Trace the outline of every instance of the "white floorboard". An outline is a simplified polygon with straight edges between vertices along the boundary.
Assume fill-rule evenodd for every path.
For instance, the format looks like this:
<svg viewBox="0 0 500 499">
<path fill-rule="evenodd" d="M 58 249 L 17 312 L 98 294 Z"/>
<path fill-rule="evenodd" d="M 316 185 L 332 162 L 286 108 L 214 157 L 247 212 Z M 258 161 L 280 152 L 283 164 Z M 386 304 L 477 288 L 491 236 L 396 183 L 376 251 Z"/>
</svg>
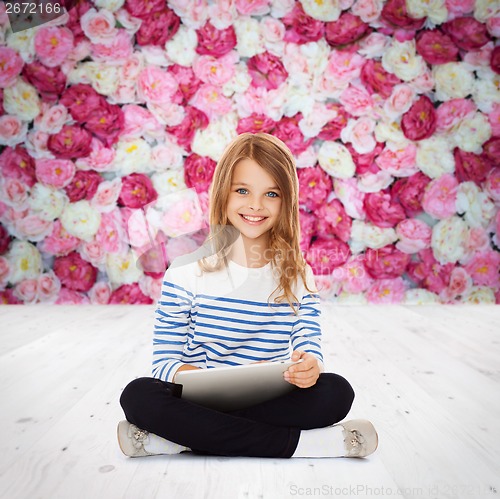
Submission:
<svg viewBox="0 0 500 499">
<path fill-rule="evenodd" d="M 112 499 L 131 498 L 234 499 L 314 497 L 500 498 L 500 306 L 336 306 L 324 303 L 322 322 L 326 369 L 343 375 L 352 383 L 357 395 L 348 419 L 361 417 L 372 420 L 378 430 L 380 443 L 377 453 L 365 459 L 270 459 L 207 457 L 189 454 L 132 459 L 122 456 L 116 441 L 116 424 L 123 416 L 118 400 L 123 387 L 135 377 L 149 375 L 153 306 L 0 306 L 0 388 L 1 392 L 0 497 L 11 499 Z"/>
</svg>

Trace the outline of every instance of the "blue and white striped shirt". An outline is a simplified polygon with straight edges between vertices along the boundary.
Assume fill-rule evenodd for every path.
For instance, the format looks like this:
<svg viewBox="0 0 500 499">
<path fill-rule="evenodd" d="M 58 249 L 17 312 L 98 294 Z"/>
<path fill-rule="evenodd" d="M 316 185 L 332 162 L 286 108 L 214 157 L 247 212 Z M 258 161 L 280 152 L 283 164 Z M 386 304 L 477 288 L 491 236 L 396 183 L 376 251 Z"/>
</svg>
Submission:
<svg viewBox="0 0 500 499">
<path fill-rule="evenodd" d="M 214 272 L 202 272 L 196 261 L 179 266 L 173 265 L 167 269 L 163 279 L 161 294 L 155 314 L 152 373 L 154 377 L 171 382 L 176 372 L 184 363 L 204 368 L 246 364 L 263 360 L 275 361 L 289 359 L 293 350 L 301 350 L 315 355 L 320 362 L 320 370 L 322 365 L 319 295 L 308 293 L 299 277 L 294 293 L 301 303 L 293 303 L 299 310 L 299 315 L 295 316 L 288 302 L 274 303 L 273 298 L 266 302 L 278 283 L 277 276 L 270 262 L 262 268 L 246 268 L 230 260 L 227 268 Z M 316 289 L 311 268 L 307 266 L 306 274 L 309 288 Z"/>
</svg>

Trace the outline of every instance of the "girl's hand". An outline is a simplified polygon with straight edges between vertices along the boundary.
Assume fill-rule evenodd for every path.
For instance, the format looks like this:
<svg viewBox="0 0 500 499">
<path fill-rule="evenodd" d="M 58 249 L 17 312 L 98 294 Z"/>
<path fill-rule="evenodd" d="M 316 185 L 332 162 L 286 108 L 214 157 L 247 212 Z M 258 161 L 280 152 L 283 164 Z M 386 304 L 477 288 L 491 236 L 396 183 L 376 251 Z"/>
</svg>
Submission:
<svg viewBox="0 0 500 499">
<path fill-rule="evenodd" d="M 301 363 L 291 366 L 284 374 L 284 379 L 300 388 L 307 388 L 314 385 L 319 377 L 320 373 L 320 369 L 318 363 L 317 358 L 311 354 L 297 350 L 292 353 L 291 361 L 296 361 L 300 359 L 304 359 Z"/>
</svg>

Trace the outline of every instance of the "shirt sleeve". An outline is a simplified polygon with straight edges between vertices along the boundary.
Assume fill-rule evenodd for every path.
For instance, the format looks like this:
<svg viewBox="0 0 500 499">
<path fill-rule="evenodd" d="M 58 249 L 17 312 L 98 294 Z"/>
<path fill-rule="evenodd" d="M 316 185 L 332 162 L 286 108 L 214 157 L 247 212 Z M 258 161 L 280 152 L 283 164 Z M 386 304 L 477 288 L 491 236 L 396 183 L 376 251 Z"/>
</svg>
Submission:
<svg viewBox="0 0 500 499">
<path fill-rule="evenodd" d="M 152 373 L 153 377 L 165 381 L 172 382 L 176 371 L 184 364 L 181 360 L 187 343 L 190 326 L 190 318 L 193 295 L 180 280 L 173 277 L 178 273 L 169 267 L 164 276 L 160 295 L 155 312 L 153 339 L 153 350 Z"/>
<path fill-rule="evenodd" d="M 321 347 L 321 329 L 319 321 L 321 314 L 319 293 L 311 293 L 304 287 L 304 293 L 299 308 L 297 320 L 292 328 L 291 339 L 292 350 L 300 350 L 312 354 L 318 359 L 319 363 L 320 371 L 324 371 L 323 357 Z M 307 284 L 310 289 L 317 290 L 314 280 L 314 276 L 311 267 L 307 266 L 306 270 Z"/>
</svg>

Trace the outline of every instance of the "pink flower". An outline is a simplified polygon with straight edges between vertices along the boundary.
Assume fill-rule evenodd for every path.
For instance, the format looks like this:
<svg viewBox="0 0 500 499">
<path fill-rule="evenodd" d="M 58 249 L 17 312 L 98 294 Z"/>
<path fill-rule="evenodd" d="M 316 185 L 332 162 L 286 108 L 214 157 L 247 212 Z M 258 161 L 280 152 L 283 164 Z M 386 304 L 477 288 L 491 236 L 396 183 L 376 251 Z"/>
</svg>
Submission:
<svg viewBox="0 0 500 499">
<path fill-rule="evenodd" d="M 96 281 L 97 273 L 97 269 L 88 262 L 82 259 L 79 253 L 73 252 L 65 256 L 57 257 L 54 262 L 53 269 L 56 275 L 64 286 L 71 290 L 85 292 L 89 291 Z"/>
<path fill-rule="evenodd" d="M 431 181 L 426 188 L 422 200 L 422 206 L 426 213 L 437 219 L 444 219 L 450 217 L 456 213 L 456 205 L 458 182 L 456 178 L 451 174 L 444 174 L 439 177 Z"/>
<path fill-rule="evenodd" d="M 192 67 L 185 67 L 175 64 L 168 67 L 168 71 L 173 74 L 178 83 L 178 89 L 172 100 L 174 102 L 180 105 L 186 106 L 189 101 L 199 88 L 203 82 L 194 74 Z"/>
<path fill-rule="evenodd" d="M 395 86 L 402 82 L 400 79 L 392 73 L 388 73 L 383 67 L 380 61 L 376 61 L 371 58 L 364 63 L 361 73 L 361 80 L 365 88 L 371 93 L 379 93 L 382 97 L 386 99 L 391 96 L 392 93 Z"/>
<path fill-rule="evenodd" d="M 203 111 L 191 106 L 185 106 L 185 116 L 180 125 L 174 126 L 167 126 L 166 129 L 168 133 L 175 137 L 176 141 L 180 146 L 185 148 L 189 153 L 191 150 L 191 144 L 197 129 L 202 130 L 206 128 L 209 122 L 207 116 Z"/>
<path fill-rule="evenodd" d="M 63 286 L 60 291 L 57 298 L 55 304 L 74 305 L 80 305 L 89 304 L 90 302 L 86 295 L 77 291 L 69 289 Z"/>
<path fill-rule="evenodd" d="M 75 174 L 70 184 L 66 186 L 65 190 L 70 202 L 74 203 L 83 199 L 89 200 L 92 199 L 97 190 L 99 184 L 103 179 L 100 174 L 94 171 L 88 171 L 78 170 Z"/>
<path fill-rule="evenodd" d="M 0 304 L 9 305 L 13 305 L 22 304 L 23 302 L 17 298 L 14 294 L 14 292 L 13 288 L 9 288 L 0 292 Z"/>
<path fill-rule="evenodd" d="M 473 257 L 464 267 L 467 272 L 472 278 L 474 285 L 487 286 L 492 288 L 498 290 L 500 286 L 499 273 L 500 275 L 500 253 L 490 249 L 489 250 L 477 253 Z"/>
<path fill-rule="evenodd" d="M 381 14 L 382 19 L 394 26 L 402 28 L 406 30 L 418 30 L 423 27 L 426 18 L 419 19 L 415 19 L 409 16 L 406 6 L 406 0 L 388 0 L 383 6 Z"/>
<path fill-rule="evenodd" d="M 331 274 L 335 268 L 341 266 L 347 261 L 351 254 L 349 246 L 344 242 L 334 237 L 329 238 L 323 237 L 318 237 L 311 245 L 305 255 L 306 260 L 310 265 L 315 275 L 324 275 Z"/>
<path fill-rule="evenodd" d="M 6 147 L 0 155 L 0 169 L 3 176 L 10 178 L 16 178 L 21 180 L 31 187 L 36 183 L 35 161 L 28 153 L 24 147 L 18 145 L 14 148 Z"/>
<path fill-rule="evenodd" d="M 424 222 L 418 219 L 411 218 L 403 220 L 396 226 L 396 233 L 399 239 L 399 240 L 396 244 L 396 248 L 404 253 L 413 254 L 425 248 L 429 248 L 431 243 L 432 229 Z"/>
<path fill-rule="evenodd" d="M 7 286 L 10 272 L 10 266 L 8 258 L 0 257 L 0 288 L 2 289 L 6 287 Z M 3 304 L 2 299 L 0 294 L 0 304 Z"/>
<path fill-rule="evenodd" d="M 345 10 L 341 15 L 337 21 L 328 22 L 326 23 L 325 36 L 327 42 L 333 47 L 342 46 L 353 43 L 370 32 L 371 30 L 370 26 L 362 21 L 360 18 Z"/>
<path fill-rule="evenodd" d="M 48 149 L 57 157 L 63 159 L 67 159 L 84 157 L 89 155 L 91 151 L 91 145 L 92 135 L 86 130 L 76 125 L 65 125 L 58 133 L 50 136 L 47 145 Z"/>
<path fill-rule="evenodd" d="M 14 295 L 22 301 L 27 304 L 34 304 L 37 300 L 38 283 L 37 279 L 24 279 L 15 285 L 14 290 Z"/>
<path fill-rule="evenodd" d="M 147 45 L 151 45 L 164 47 L 165 43 L 174 37 L 180 26 L 180 19 L 172 10 L 166 7 L 163 10 L 153 13 L 142 21 L 139 31 L 136 34 L 136 40 L 138 45 L 142 46 Z"/>
<path fill-rule="evenodd" d="M 387 147 L 375 158 L 375 162 L 378 167 L 396 177 L 405 177 L 413 174 L 417 172 L 416 161 L 416 157 L 417 149 L 414 143 L 410 143 L 404 148 L 393 150 Z"/>
<path fill-rule="evenodd" d="M 117 105 L 110 104 L 106 102 L 103 106 L 97 108 L 91 113 L 90 113 L 84 126 L 84 128 L 91 132 L 102 141 L 105 146 L 109 148 L 118 141 L 124 126 L 124 116 L 121 108 Z"/>
<path fill-rule="evenodd" d="M 92 200 L 92 206 L 96 208 L 99 212 L 107 212 L 112 210 L 115 206 L 121 191 L 122 182 L 120 178 L 115 178 L 111 181 L 104 181 L 100 183 L 94 196 Z"/>
<path fill-rule="evenodd" d="M 124 61 L 130 58 L 133 52 L 133 48 L 131 35 L 121 28 L 110 43 L 102 44 L 92 44 L 91 47 L 93 59 L 100 62 L 113 62 Z"/>
<path fill-rule="evenodd" d="M 107 101 L 89 85 L 79 83 L 66 89 L 59 102 L 69 109 L 72 117 L 78 122 L 82 123 L 86 122 L 90 115 L 94 110 L 104 106 Z"/>
<path fill-rule="evenodd" d="M 113 169 L 112 164 L 114 160 L 116 153 L 115 149 L 111 148 L 105 148 L 102 142 L 96 138 L 92 138 L 91 145 L 91 151 L 90 155 L 84 158 L 81 158 L 76 161 L 77 166 L 82 169 L 93 169 L 102 172 Z"/>
<path fill-rule="evenodd" d="M 382 3 L 377 0 L 357 0 L 351 9 L 354 14 L 360 17 L 363 21 L 368 22 L 372 22 L 376 21 L 379 17 L 381 12 Z"/>
<path fill-rule="evenodd" d="M 52 271 L 39 275 L 38 280 L 37 295 L 39 302 L 46 303 L 52 303 L 56 300 L 61 288 L 61 284 L 59 280 L 53 271 Z"/>
<path fill-rule="evenodd" d="M 345 264 L 340 267 L 337 267 L 332 274 L 335 279 L 340 281 L 342 287 L 342 291 L 353 294 L 357 294 L 366 291 L 374 280 L 367 273 L 364 263 L 364 254 L 351 256 Z"/>
<path fill-rule="evenodd" d="M 491 161 L 485 153 L 479 155 L 472 153 L 463 151 L 457 147 L 454 151 L 455 165 L 455 175 L 459 182 L 470 181 L 468 180 L 475 182 L 480 188 L 482 183 L 485 179 L 492 166 Z"/>
<path fill-rule="evenodd" d="M 51 255 L 60 256 L 66 255 L 76 249 L 80 243 L 80 239 L 67 233 L 65 229 L 62 226 L 60 220 L 55 220 L 52 228 L 52 232 L 38 244 L 39 249 L 43 252 Z"/>
<path fill-rule="evenodd" d="M 402 117 L 401 127 L 406 137 L 411 140 L 416 141 L 428 138 L 436 131 L 436 114 L 431 100 L 426 96 L 421 96 Z"/>
<path fill-rule="evenodd" d="M 238 123 L 237 129 L 237 133 L 239 134 L 247 132 L 254 133 L 270 133 L 274 130 L 276 123 L 270 118 L 263 114 L 259 114 L 255 113 L 245 118 L 240 119 Z"/>
<path fill-rule="evenodd" d="M 419 285 L 432 292 L 439 294 L 448 286 L 450 280 L 450 276 L 453 269 L 455 267 L 453 263 L 449 263 L 442 265 L 435 259 L 431 248 L 427 248 L 418 252 L 418 256 L 420 260 L 410 262 L 407 269 L 407 273 L 410 278 Z"/>
<path fill-rule="evenodd" d="M 491 161 L 494 166 L 500 166 L 500 137 L 491 137 L 488 141 L 483 144 L 483 151 L 487 158 Z"/>
<path fill-rule="evenodd" d="M 0 224 L 0 255 L 4 254 L 8 251 L 10 243 L 11 238 L 8 232 L 2 224 Z"/>
<path fill-rule="evenodd" d="M 284 40 L 288 42 L 300 44 L 317 41 L 323 37 L 324 35 L 325 26 L 323 22 L 314 19 L 305 13 L 300 2 L 296 2 L 293 10 L 282 18 L 282 22 L 287 28 Z"/>
<path fill-rule="evenodd" d="M 89 290 L 88 295 L 92 304 L 103 305 L 108 305 L 110 297 L 112 292 L 109 283 L 102 281 L 100 281 L 95 283 L 93 287 Z"/>
<path fill-rule="evenodd" d="M 500 46 L 496 46 L 493 50 L 491 54 L 490 65 L 491 68 L 495 73 L 500 74 Z"/>
<path fill-rule="evenodd" d="M 366 293 L 367 301 L 371 304 L 397 304 L 403 302 L 406 289 L 407 286 L 402 278 L 397 278 L 393 279 L 381 279 L 374 282 L 369 288 Z"/>
<path fill-rule="evenodd" d="M 478 21 L 472 17 L 462 17 L 460 18 L 456 18 L 441 25 L 441 29 L 448 35 L 459 48 L 468 51 L 477 50 L 490 41 L 490 37 L 487 31 L 486 25 Z"/>
<path fill-rule="evenodd" d="M 376 142 L 373 134 L 376 123 L 372 118 L 364 116 L 356 120 L 353 119 L 349 120 L 348 125 L 342 130 L 341 135 L 342 141 L 345 143 L 350 142 L 355 150 L 362 155 L 373 151 L 376 146 Z"/>
<path fill-rule="evenodd" d="M 330 55 L 327 66 L 325 70 L 325 78 L 332 79 L 335 85 L 339 87 L 346 85 L 353 80 L 359 77 L 362 67 L 365 62 L 364 58 L 357 54 L 349 51 L 333 50 Z"/>
<path fill-rule="evenodd" d="M 115 19 L 113 13 L 104 9 L 97 11 L 93 8 L 90 8 L 81 18 L 81 26 L 84 33 L 91 42 L 95 44 L 111 44 L 118 33 L 118 31 L 115 26 Z"/>
<path fill-rule="evenodd" d="M 184 176 L 187 187 L 191 188 L 192 186 L 198 192 L 208 191 L 209 186 L 211 184 L 216 162 L 207 157 L 202 157 L 196 154 L 191 154 L 185 159 L 184 168 Z"/>
<path fill-rule="evenodd" d="M 306 207 L 311 210 L 315 210 L 321 206 L 325 201 L 332 189 L 332 179 L 325 171 L 318 166 L 314 167 L 310 167 L 302 168 L 297 171 L 299 183 L 299 204 Z"/>
<path fill-rule="evenodd" d="M 66 76 L 58 66 L 50 68 L 46 67 L 40 61 L 35 61 L 24 66 L 23 77 L 36 88 L 45 102 L 55 102 L 64 90 L 66 85 Z"/>
<path fill-rule="evenodd" d="M 340 139 L 341 133 L 343 129 L 347 124 L 350 117 L 349 113 L 343 107 L 338 104 L 334 103 L 326 104 L 330 110 L 336 111 L 337 115 L 334 119 L 330 120 L 322 129 L 318 136 L 320 140 L 330 141 L 334 141 Z"/>
<path fill-rule="evenodd" d="M 197 58 L 193 64 L 193 70 L 195 75 L 203 82 L 215 85 L 222 85 L 229 81 L 234 76 L 235 70 L 235 65 L 238 60 L 238 56 L 236 52 L 231 52 L 224 56 L 219 58 L 208 55 L 204 55 Z"/>
<path fill-rule="evenodd" d="M 407 215 L 412 217 L 423 211 L 422 210 L 421 202 L 425 188 L 431 179 L 421 172 L 420 171 L 407 178 L 399 179 L 392 185 L 391 194 L 396 202 L 398 202 L 404 209 Z"/>
<path fill-rule="evenodd" d="M 241 15 L 256 16 L 262 16 L 269 13 L 270 9 L 269 0 L 235 0 L 236 8 Z"/>
<path fill-rule="evenodd" d="M 169 102 L 171 98 L 177 90 L 178 86 L 177 82 L 173 76 L 162 68 L 155 66 L 146 66 L 140 73 L 137 82 L 137 87 L 138 95 L 140 99 L 147 102 L 158 103 Z"/>
<path fill-rule="evenodd" d="M 27 131 L 27 125 L 20 120 L 17 116 L 5 115 L 0 117 L 0 144 L 2 145 L 13 146 L 24 141 L 26 137 Z"/>
<path fill-rule="evenodd" d="M 124 7 L 133 17 L 137 17 L 144 20 L 145 19 L 147 20 L 153 13 L 162 11 L 165 7 L 165 3 L 164 0 L 126 0 Z"/>
<path fill-rule="evenodd" d="M 263 52 L 265 53 L 258 54 L 250 58 L 247 64 L 249 73 L 252 78 L 252 84 L 257 87 L 261 86 L 269 90 L 278 88 L 288 78 L 288 74 L 283 64 L 278 57 L 268 52 Z"/>
<path fill-rule="evenodd" d="M 6 178 L 1 186 L 0 193 L 2 196 L 3 200 L 7 205 L 15 207 L 20 209 L 26 207 L 25 203 L 28 199 L 28 188 L 26 184 L 19 180 L 15 178 Z"/>
<path fill-rule="evenodd" d="M 402 252 L 395 247 L 395 245 L 388 245 L 378 249 L 367 248 L 365 255 L 365 266 L 369 275 L 375 279 L 392 279 L 403 275 L 410 261 L 410 255 Z"/>
<path fill-rule="evenodd" d="M 379 227 L 386 228 L 393 227 L 406 218 L 405 213 L 401 205 L 396 202 L 387 191 L 381 191 L 377 192 L 367 193 L 364 199 L 364 208 L 366 212 L 366 215 L 370 222 Z"/>
<path fill-rule="evenodd" d="M 500 204 L 500 167 L 496 167 L 491 169 L 487 176 L 484 186 L 485 191 L 487 192 L 489 196 L 496 204 Z"/>
<path fill-rule="evenodd" d="M 453 302 L 457 297 L 464 296 L 469 292 L 472 286 L 472 279 L 464 268 L 460 267 L 455 267 L 452 271 L 450 277 L 449 283 L 447 287 L 442 289 L 439 297 L 447 302 Z"/>
<path fill-rule="evenodd" d="M 211 55 L 215 57 L 220 57 L 230 52 L 237 44 L 236 34 L 232 25 L 225 29 L 220 30 L 215 28 L 209 21 L 203 27 L 197 30 L 198 44 L 196 48 L 196 52 L 201 55 Z"/>
<path fill-rule="evenodd" d="M 71 31 L 65 27 L 49 26 L 43 26 L 35 32 L 34 43 L 35 50 L 40 62 L 49 67 L 55 67 L 60 65 L 67 57 L 73 48 L 74 37 Z"/>
<path fill-rule="evenodd" d="M 375 174 L 380 171 L 375 163 L 375 159 L 382 153 L 383 145 L 382 143 L 377 143 L 376 147 L 371 151 L 367 153 L 363 154 L 358 153 L 352 146 L 349 142 L 346 146 L 349 151 L 356 166 L 356 173 L 359 175 L 364 175 L 370 173 Z"/>
<path fill-rule="evenodd" d="M 202 111 L 211 120 L 215 119 L 219 116 L 227 114 L 232 111 L 233 104 L 232 100 L 224 96 L 219 86 L 204 84 L 198 90 L 191 100 L 191 105 Z"/>
<path fill-rule="evenodd" d="M 315 215 L 303 209 L 299 209 L 300 233 L 300 248 L 303 253 L 308 250 L 310 246 L 312 238 L 315 235 L 316 219 Z"/>
<path fill-rule="evenodd" d="M 149 177 L 143 174 L 137 173 L 134 173 L 122 178 L 122 189 L 118 200 L 121 206 L 134 209 L 141 208 L 146 205 L 157 199 L 158 196 Z"/>
<path fill-rule="evenodd" d="M 280 121 L 276 123 L 276 127 L 274 131 L 274 135 L 283 141 L 290 149 L 293 154 L 298 155 L 306 150 L 313 142 L 313 138 L 305 139 L 300 129 L 298 124 L 302 118 L 301 112 L 291 117 L 283 117 Z"/>
<path fill-rule="evenodd" d="M 492 136 L 500 136 L 500 103 L 494 103 L 492 107 L 492 111 L 490 112 L 488 116 L 491 127 L 492 132 Z"/>
<path fill-rule="evenodd" d="M 361 86 L 356 86 L 351 84 L 347 89 L 343 91 L 339 98 L 340 102 L 345 108 L 346 111 L 354 116 L 360 116 L 370 114 L 373 107 L 373 102 L 372 98 L 365 88 Z"/>
<path fill-rule="evenodd" d="M 418 33 L 416 45 L 417 51 L 424 59 L 428 63 L 432 65 L 443 64 L 457 60 L 459 52 L 458 48 L 449 36 L 443 33 L 438 29 L 426 30 Z"/>
<path fill-rule="evenodd" d="M 461 122 L 466 117 L 477 110 L 475 103 L 469 99 L 451 99 L 443 103 L 436 109 L 436 120 L 437 118 L 436 129 L 437 132 L 445 132 L 449 131 Z"/>
<path fill-rule="evenodd" d="M 39 129 L 44 132 L 51 134 L 60 131 L 62 127 L 68 119 L 68 112 L 64 105 L 57 104 L 52 106 L 43 102 L 42 107 L 42 113 L 35 118 L 34 122 L 35 128 Z"/>
<path fill-rule="evenodd" d="M 0 49 L 0 88 L 5 88 L 11 86 L 21 72 L 24 64 L 23 60 L 15 50 L 9 47 L 1 46 Z"/>
<path fill-rule="evenodd" d="M 155 136 L 160 136 L 163 128 L 155 117 L 151 113 L 147 108 L 133 104 L 127 104 L 121 108 L 123 113 L 124 123 L 122 132 L 120 136 L 122 138 L 129 137 L 137 138 L 142 136 L 145 134 Z"/>
<path fill-rule="evenodd" d="M 153 300 L 148 296 L 144 295 L 140 288 L 138 283 L 134 283 L 132 284 L 125 284 L 121 286 L 112 292 L 108 304 L 152 304 Z"/>
<path fill-rule="evenodd" d="M 468 14 L 473 12 L 474 8 L 475 0 L 446 0 L 445 2 L 449 15 L 451 14 L 453 18 L 464 14 Z"/>
<path fill-rule="evenodd" d="M 486 24 L 489 33 L 492 37 L 499 38 L 500 36 L 500 15 L 498 16 L 494 16 L 487 19 Z"/>
<path fill-rule="evenodd" d="M 341 240 L 347 243 L 350 237 L 352 222 L 351 218 L 347 214 L 341 202 L 337 199 L 333 199 L 327 203 L 323 203 L 315 212 L 317 218 L 316 223 L 316 230 L 318 234 L 332 234 Z"/>
<path fill-rule="evenodd" d="M 101 214 L 101 223 L 95 237 L 95 242 L 99 244 L 107 253 L 117 253 L 124 249 L 125 230 L 119 208 L 115 208 L 113 211 Z"/>
<path fill-rule="evenodd" d="M 36 174 L 38 181 L 46 185 L 52 186 L 60 189 L 69 185 L 75 174 L 75 165 L 71 160 L 57 159 L 45 159 L 44 158 L 36 160 Z"/>
</svg>

